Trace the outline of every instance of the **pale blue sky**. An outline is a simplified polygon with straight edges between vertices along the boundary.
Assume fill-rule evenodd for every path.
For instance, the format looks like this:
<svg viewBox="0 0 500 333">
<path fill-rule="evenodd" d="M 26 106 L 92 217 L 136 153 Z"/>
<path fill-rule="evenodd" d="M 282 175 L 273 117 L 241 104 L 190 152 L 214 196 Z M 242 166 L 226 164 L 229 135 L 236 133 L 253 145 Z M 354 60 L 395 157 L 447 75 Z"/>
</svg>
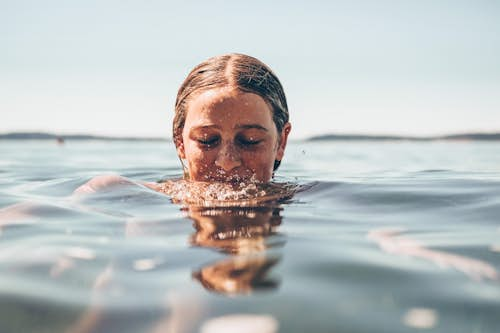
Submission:
<svg viewBox="0 0 500 333">
<path fill-rule="evenodd" d="M 126 136 L 132 135 L 170 137 L 174 101 L 178 87 L 190 69 L 205 58 L 227 52 L 239 52 L 253 55 L 271 66 L 283 82 L 289 103 L 294 139 L 329 132 L 346 133 L 426 135 L 470 131 L 500 131 L 500 1 L 485 0 L 455 1 L 425 0 L 361 1 L 110 1 L 0 1 L 0 113 L 0 132 L 36 130 L 60 133 L 85 133 Z"/>
</svg>

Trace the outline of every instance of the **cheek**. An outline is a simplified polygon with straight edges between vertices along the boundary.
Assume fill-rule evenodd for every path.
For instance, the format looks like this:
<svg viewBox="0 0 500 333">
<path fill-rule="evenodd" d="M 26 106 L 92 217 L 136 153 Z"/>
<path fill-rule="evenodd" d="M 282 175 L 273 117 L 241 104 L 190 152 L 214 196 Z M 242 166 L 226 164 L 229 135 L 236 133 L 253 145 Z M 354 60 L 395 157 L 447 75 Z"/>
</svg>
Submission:
<svg viewBox="0 0 500 333">
<path fill-rule="evenodd" d="M 242 161 L 243 159 L 245 165 L 250 166 L 262 166 L 268 164 L 273 159 L 271 153 L 266 151 L 267 152 L 246 152 L 242 154 Z"/>
<path fill-rule="evenodd" d="M 256 175 L 272 172 L 273 167 L 276 153 L 272 146 L 268 148 L 258 152 L 247 152 L 242 155 L 243 162 L 247 168 L 251 169 Z"/>
<path fill-rule="evenodd" d="M 186 148 L 186 158 L 191 170 L 193 171 L 198 170 L 202 170 L 210 168 L 210 165 L 214 164 L 216 153 L 215 151 L 205 151 L 194 145 L 188 145 Z"/>
</svg>

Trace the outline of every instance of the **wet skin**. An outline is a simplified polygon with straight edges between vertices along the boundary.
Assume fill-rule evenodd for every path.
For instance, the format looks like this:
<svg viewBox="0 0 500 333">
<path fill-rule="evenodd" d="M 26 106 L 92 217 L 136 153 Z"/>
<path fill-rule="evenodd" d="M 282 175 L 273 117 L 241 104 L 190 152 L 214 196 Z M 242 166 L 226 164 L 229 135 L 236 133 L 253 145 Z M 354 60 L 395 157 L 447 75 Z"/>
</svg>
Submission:
<svg viewBox="0 0 500 333">
<path fill-rule="evenodd" d="M 273 121 L 271 109 L 261 96 L 251 93 L 247 93 L 231 88 L 222 88 L 206 91 L 192 98 L 188 103 L 186 119 L 182 133 L 182 138 L 177 144 L 178 153 L 181 159 L 186 160 L 190 179 L 196 181 L 211 181 L 238 182 L 252 179 L 261 182 L 268 182 L 272 177 L 274 162 L 283 158 L 287 140 L 291 127 L 289 123 L 285 124 L 282 133 L 278 133 L 276 126 Z"/>
</svg>

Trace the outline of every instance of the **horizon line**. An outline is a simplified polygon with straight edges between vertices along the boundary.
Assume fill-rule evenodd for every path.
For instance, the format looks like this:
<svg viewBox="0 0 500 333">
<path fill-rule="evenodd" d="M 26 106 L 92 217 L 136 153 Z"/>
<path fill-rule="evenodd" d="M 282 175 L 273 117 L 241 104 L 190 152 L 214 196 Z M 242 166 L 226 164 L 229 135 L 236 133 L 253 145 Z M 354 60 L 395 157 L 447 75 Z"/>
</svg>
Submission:
<svg viewBox="0 0 500 333">
<path fill-rule="evenodd" d="M 319 141 L 342 140 L 401 140 L 424 141 L 455 139 L 456 140 L 500 140 L 500 131 L 473 131 L 469 132 L 458 132 L 446 134 L 421 136 L 411 135 L 384 134 L 334 133 L 314 135 L 291 141 Z M 171 141 L 171 137 L 123 136 L 103 135 L 81 133 L 63 134 L 58 134 L 53 132 L 35 131 L 15 131 L 13 132 L 6 132 L 0 133 L 0 139 L 5 140 L 27 140 L 31 139 L 36 140 L 51 140 L 62 139 L 85 140 L 122 141 Z"/>
</svg>

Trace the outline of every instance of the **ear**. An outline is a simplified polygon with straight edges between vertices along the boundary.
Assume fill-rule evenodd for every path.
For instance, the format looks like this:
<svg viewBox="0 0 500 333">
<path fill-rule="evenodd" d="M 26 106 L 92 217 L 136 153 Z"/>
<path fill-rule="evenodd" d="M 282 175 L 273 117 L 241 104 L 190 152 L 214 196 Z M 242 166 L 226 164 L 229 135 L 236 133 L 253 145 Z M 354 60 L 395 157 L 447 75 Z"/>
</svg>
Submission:
<svg viewBox="0 0 500 333">
<path fill-rule="evenodd" d="M 186 158 L 184 145 L 182 137 L 179 137 L 175 139 L 175 142 L 177 153 L 180 159 L 184 159 Z"/>
<path fill-rule="evenodd" d="M 289 122 L 284 125 L 281 135 L 277 152 L 276 159 L 276 160 L 281 161 L 284 155 L 285 150 L 288 136 L 291 130 L 291 125 Z"/>
</svg>

